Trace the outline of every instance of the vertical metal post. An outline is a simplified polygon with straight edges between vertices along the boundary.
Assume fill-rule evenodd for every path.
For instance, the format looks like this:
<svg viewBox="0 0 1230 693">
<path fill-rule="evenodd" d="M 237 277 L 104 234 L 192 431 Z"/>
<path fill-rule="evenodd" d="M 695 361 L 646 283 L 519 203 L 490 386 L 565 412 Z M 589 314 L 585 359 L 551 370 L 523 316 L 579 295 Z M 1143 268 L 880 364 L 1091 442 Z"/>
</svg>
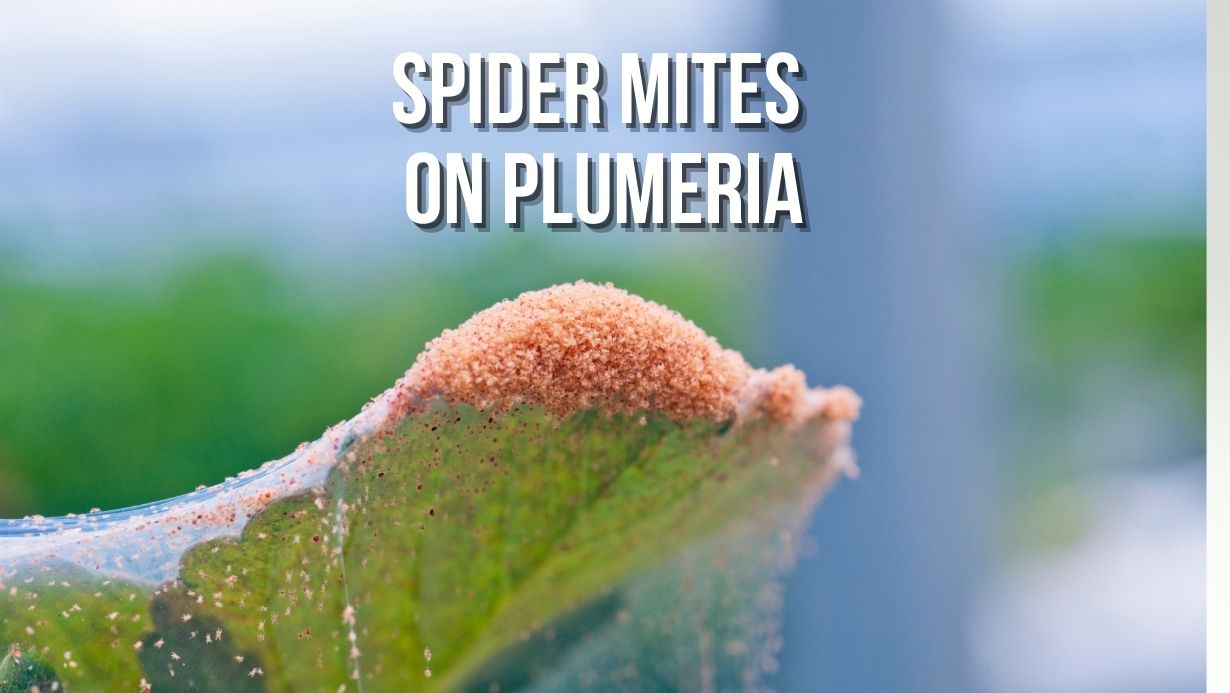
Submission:
<svg viewBox="0 0 1230 693">
<path fill-rule="evenodd" d="M 863 472 L 861 480 L 839 485 L 822 504 L 810 530 L 818 551 L 802 560 L 788 583 L 779 689 L 787 691 L 929 691 L 953 693 L 971 689 L 965 629 L 969 602 L 981 562 L 978 520 L 987 489 L 986 460 L 979 458 L 976 390 L 980 369 L 975 340 L 978 311 L 970 280 L 974 259 L 957 217 L 957 206 L 945 170 L 944 45 L 941 6 L 936 0 L 784 0 L 779 48 L 794 51 L 808 72 L 801 91 L 808 115 L 803 129 L 779 136 L 779 149 L 795 152 L 803 167 L 811 231 L 764 240 L 776 244 L 772 284 L 773 360 L 795 361 L 816 383 L 849 383 L 866 399 L 863 420 L 856 425 L 855 445 Z"/>
</svg>

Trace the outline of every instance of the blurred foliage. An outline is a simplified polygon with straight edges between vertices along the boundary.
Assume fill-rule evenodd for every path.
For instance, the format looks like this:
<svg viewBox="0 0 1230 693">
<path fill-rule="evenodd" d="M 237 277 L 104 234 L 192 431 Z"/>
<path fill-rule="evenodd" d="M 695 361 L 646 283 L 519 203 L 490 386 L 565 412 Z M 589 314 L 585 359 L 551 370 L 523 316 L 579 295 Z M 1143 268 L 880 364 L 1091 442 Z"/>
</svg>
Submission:
<svg viewBox="0 0 1230 693">
<path fill-rule="evenodd" d="M 1195 460 L 1204 452 L 1206 352 L 1206 248 L 1203 234 L 1169 232 L 1085 235 L 1046 247 L 1026 257 L 1013 276 L 1008 349 L 1017 399 L 1013 408 L 1017 444 L 1009 477 L 1019 508 L 1015 540 L 1037 548 L 1061 545 L 1082 535 L 1086 519 L 1083 506 L 1072 497 L 1074 482 L 1090 474 Z"/>
<path fill-rule="evenodd" d="M 55 514 L 125 506 L 182 493 L 290 452 L 299 442 L 316 438 L 325 427 L 349 417 L 398 378 L 430 338 L 495 302 L 545 285 L 579 279 L 615 284 L 675 308 L 730 346 L 746 348 L 755 272 L 748 272 L 746 258 L 696 252 L 680 262 L 639 256 L 562 256 L 548 243 L 497 244 L 446 265 L 416 266 L 397 272 L 295 272 L 254 253 L 232 253 L 187 260 L 164 277 L 88 278 L 26 274 L 15 259 L 0 257 L 0 515 Z"/>
<path fill-rule="evenodd" d="M 1044 369 L 1041 375 L 1070 383 L 1066 375 L 1095 361 L 1126 358 L 1175 375 L 1190 402 L 1203 409 L 1205 387 L 1206 313 L 1206 250 L 1203 236 L 1102 236 L 1048 249 L 1027 262 L 1024 285 L 1028 311 L 1026 315 Z"/>
</svg>

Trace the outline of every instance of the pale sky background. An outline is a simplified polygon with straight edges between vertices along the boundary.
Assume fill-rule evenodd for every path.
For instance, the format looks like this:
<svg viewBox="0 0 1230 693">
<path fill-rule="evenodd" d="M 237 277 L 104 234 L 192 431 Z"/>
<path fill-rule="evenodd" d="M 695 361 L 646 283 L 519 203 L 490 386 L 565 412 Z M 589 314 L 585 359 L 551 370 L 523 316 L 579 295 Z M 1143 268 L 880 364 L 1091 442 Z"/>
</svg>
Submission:
<svg viewBox="0 0 1230 693">
<path fill-rule="evenodd" d="M 0 32 L 0 200 L 0 246 L 18 246 L 36 263 L 109 262 L 200 242 L 253 244 L 281 255 L 308 254 L 362 263 L 411 254 L 424 238 L 404 219 L 402 181 L 405 159 L 411 151 L 483 151 L 493 158 L 510 149 L 535 152 L 717 150 L 744 152 L 767 146 L 757 134 L 651 133 L 475 132 L 462 123 L 450 133 L 406 133 L 391 117 L 391 58 L 400 51 L 581 50 L 597 53 L 611 68 L 619 51 L 766 50 L 777 18 L 773 3 L 716 2 L 544 3 L 441 3 L 288 1 L 188 3 L 110 0 L 12 5 L 4 9 Z M 1194 0 L 992 0 L 945 0 L 953 69 L 946 71 L 951 117 L 945 120 L 959 183 L 990 233 L 1034 235 L 1081 223 L 1085 214 L 1141 219 L 1200 206 L 1192 191 L 1203 188 L 1203 48 L 1190 41 L 1194 27 L 1203 32 L 1203 4 Z"/>
</svg>

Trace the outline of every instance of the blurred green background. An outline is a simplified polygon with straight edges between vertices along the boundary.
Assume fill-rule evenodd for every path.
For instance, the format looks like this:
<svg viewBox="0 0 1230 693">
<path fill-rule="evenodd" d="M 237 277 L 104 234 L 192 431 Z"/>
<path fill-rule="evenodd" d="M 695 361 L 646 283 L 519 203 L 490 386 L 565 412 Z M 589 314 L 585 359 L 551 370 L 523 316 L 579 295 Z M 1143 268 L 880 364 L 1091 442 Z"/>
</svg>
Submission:
<svg viewBox="0 0 1230 693">
<path fill-rule="evenodd" d="M 696 253 L 684 260 L 638 261 L 564 256 L 550 243 L 528 237 L 525 243 L 503 243 L 449 266 L 355 276 L 324 271 L 296 271 L 253 252 L 218 252 L 171 262 L 157 273 L 115 273 L 91 278 L 22 271 L 18 257 L 0 260 L 0 495 L 0 515 L 55 514 L 121 507 L 176 495 L 290 453 L 299 442 L 317 438 L 326 427 L 351 416 L 400 376 L 429 339 L 495 302 L 525 291 L 580 278 L 614 284 L 676 308 L 726 344 L 751 349 L 754 265 L 735 270 L 730 254 Z"/>
<path fill-rule="evenodd" d="M 1068 497 L 1074 481 L 1150 468 L 1190 465 L 1204 456 L 1206 365 L 1206 246 L 1199 225 L 1185 227 L 1100 229 L 1046 244 L 1016 261 L 1006 274 L 1005 306 L 1009 309 L 1002 344 L 1013 357 L 1005 359 L 1004 390 L 1017 396 L 1008 411 L 1013 430 L 1004 436 L 1013 448 L 1002 471 L 1013 498 L 1002 552 L 1020 548 L 1036 551 L 1060 547 L 1083 536 L 1086 507 Z"/>
</svg>

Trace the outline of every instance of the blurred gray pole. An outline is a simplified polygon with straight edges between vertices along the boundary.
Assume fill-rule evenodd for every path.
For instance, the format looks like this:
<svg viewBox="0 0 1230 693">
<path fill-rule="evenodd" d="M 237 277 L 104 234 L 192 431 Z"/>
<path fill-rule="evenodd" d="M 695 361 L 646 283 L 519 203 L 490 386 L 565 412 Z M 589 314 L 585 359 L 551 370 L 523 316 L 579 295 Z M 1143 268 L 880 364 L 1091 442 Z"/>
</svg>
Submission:
<svg viewBox="0 0 1230 693">
<path fill-rule="evenodd" d="M 839 485 L 822 504 L 810 530 L 818 552 L 802 560 L 787 586 L 785 644 L 777 686 L 783 691 L 958 692 L 971 689 L 966 628 L 971 593 L 981 561 L 978 524 L 987 487 L 984 461 L 978 454 L 975 393 L 980 371 L 975 339 L 978 321 L 969 281 L 975 260 L 957 222 L 957 206 L 946 177 L 945 129 L 954 125 L 945 113 L 944 28 L 936 0 L 785 0 L 776 48 L 796 52 L 807 71 L 802 94 L 809 118 L 800 132 L 782 134 L 777 145 L 801 158 L 811 232 L 764 240 L 778 245 L 772 286 L 775 360 L 792 360 L 805 369 L 814 383 L 849 383 L 865 397 L 864 415 L 854 432 L 863 478 Z"/>
</svg>

